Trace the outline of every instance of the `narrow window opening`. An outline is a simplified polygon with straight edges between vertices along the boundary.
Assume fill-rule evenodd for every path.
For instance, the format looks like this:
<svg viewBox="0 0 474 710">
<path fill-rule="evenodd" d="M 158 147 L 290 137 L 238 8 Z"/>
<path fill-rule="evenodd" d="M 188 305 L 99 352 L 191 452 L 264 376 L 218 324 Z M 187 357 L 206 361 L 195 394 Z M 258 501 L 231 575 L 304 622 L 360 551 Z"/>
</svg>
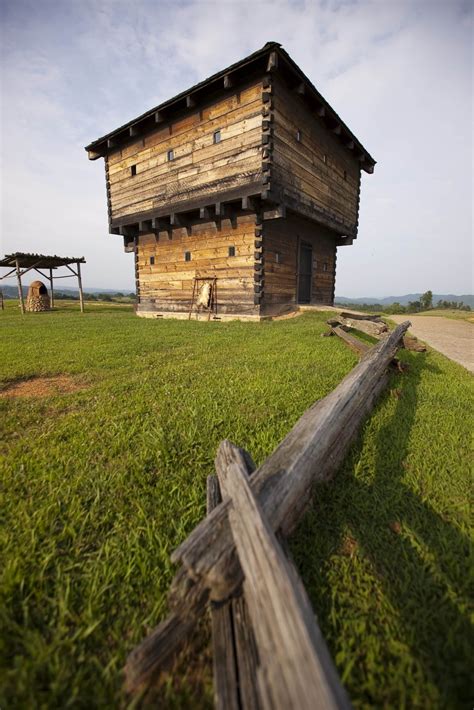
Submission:
<svg viewBox="0 0 474 710">
<path fill-rule="evenodd" d="M 344 170 L 343 175 L 344 180 L 347 180 L 347 172 L 348 171 Z"/>
<path fill-rule="evenodd" d="M 150 265 L 154 265 L 155 261 L 155 257 L 153 256 L 151 256 L 150 259 Z"/>
<path fill-rule="evenodd" d="M 328 161 L 328 159 L 327 154 L 324 154 L 323 157 L 323 161 L 326 165 Z"/>
<path fill-rule="evenodd" d="M 218 130 L 213 133 L 213 143 L 216 144 L 220 143 L 221 141 L 221 132 L 222 131 Z"/>
<path fill-rule="evenodd" d="M 187 251 L 186 253 L 185 251 L 185 261 L 187 262 L 191 261 L 191 252 Z"/>
<path fill-rule="evenodd" d="M 167 158 L 168 162 L 173 161 L 174 159 L 174 152 L 171 148 L 167 153 Z"/>
<path fill-rule="evenodd" d="M 234 257 L 235 255 L 235 246 L 229 246 L 228 252 L 228 256 L 230 257 Z"/>
<path fill-rule="evenodd" d="M 282 262 L 282 255 L 280 252 L 276 252 L 275 255 L 275 261 L 277 264 L 281 264 Z"/>
<path fill-rule="evenodd" d="M 134 165 L 132 165 L 130 169 L 131 171 L 131 176 L 135 176 L 137 173 L 137 168 L 136 164 Z"/>
<path fill-rule="evenodd" d="M 327 262 L 324 262 L 323 265 L 323 271 L 326 272 L 327 272 L 328 268 L 328 266 Z"/>
<path fill-rule="evenodd" d="M 298 129 L 296 133 L 296 138 L 297 142 L 301 142 L 302 138 L 302 133 L 300 129 Z"/>
</svg>

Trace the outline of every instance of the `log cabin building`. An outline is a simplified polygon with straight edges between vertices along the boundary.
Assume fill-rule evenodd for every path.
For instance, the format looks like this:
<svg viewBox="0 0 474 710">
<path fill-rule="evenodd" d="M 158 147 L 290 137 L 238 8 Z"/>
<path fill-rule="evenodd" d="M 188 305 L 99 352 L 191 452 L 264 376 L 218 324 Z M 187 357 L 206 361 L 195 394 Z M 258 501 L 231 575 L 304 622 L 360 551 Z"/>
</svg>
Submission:
<svg viewBox="0 0 474 710">
<path fill-rule="evenodd" d="M 212 282 L 213 312 L 220 318 L 260 318 L 287 313 L 301 304 L 333 304 L 337 247 L 351 244 L 357 238 L 361 171 L 372 173 L 376 162 L 280 45 L 272 41 L 258 51 L 86 146 L 90 160 L 104 157 L 110 234 L 122 235 L 125 251 L 134 253 L 138 315 L 188 317 L 199 293 L 199 283 Z"/>
</svg>

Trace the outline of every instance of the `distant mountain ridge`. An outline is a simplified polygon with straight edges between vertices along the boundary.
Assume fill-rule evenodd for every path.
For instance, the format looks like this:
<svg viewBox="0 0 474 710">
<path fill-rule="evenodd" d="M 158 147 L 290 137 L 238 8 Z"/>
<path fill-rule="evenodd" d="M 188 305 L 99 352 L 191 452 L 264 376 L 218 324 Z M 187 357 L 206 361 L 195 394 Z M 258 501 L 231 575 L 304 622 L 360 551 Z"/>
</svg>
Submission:
<svg viewBox="0 0 474 710">
<path fill-rule="evenodd" d="M 112 289 L 94 288 L 84 287 L 83 289 L 84 293 L 93 294 L 114 294 L 119 293 L 128 294 L 135 291 L 133 288 L 119 289 Z M 18 290 L 17 286 L 7 285 L 0 284 L 0 290 L 2 291 L 5 298 L 18 298 Z M 55 293 L 59 294 L 63 293 L 78 294 L 78 289 L 73 287 L 66 287 L 60 286 L 54 289 Z M 28 289 L 28 284 L 21 287 L 24 295 L 27 295 Z M 49 281 L 46 285 L 49 291 Z"/>
<path fill-rule="evenodd" d="M 383 298 L 366 297 L 350 298 L 339 296 L 335 296 L 335 303 L 343 305 L 348 303 L 361 305 L 365 304 L 372 305 L 388 306 L 394 303 L 398 303 L 405 306 L 410 302 L 418 301 L 423 293 L 414 293 L 397 296 L 391 296 Z M 433 306 L 435 306 L 439 300 L 453 301 L 458 303 L 462 302 L 467 305 L 474 307 L 474 294 L 457 295 L 451 294 L 439 294 L 433 293 Z"/>
</svg>

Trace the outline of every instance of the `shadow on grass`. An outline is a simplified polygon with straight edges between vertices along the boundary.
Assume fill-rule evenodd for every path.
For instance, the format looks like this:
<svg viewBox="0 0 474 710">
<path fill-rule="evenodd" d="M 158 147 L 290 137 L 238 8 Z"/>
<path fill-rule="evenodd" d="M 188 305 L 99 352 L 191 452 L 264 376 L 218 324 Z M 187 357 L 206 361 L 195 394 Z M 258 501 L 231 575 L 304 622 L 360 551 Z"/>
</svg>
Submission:
<svg viewBox="0 0 474 710">
<path fill-rule="evenodd" d="M 439 370 L 421 358 L 411 362 L 409 376 L 397 376 L 387 397 L 398 397 L 393 415 L 382 424 L 373 443 L 370 470 L 376 474 L 368 477 L 357 467 L 362 453 L 361 439 L 352 454 L 349 466 L 333 482 L 315 491 L 315 504 L 297 534 L 292 548 L 333 654 L 340 653 L 338 665 L 347 668 L 348 688 L 362 695 L 356 704 L 382 706 L 430 706 L 430 699 L 423 696 L 427 681 L 433 686 L 431 695 L 441 706 L 468 707 L 471 688 L 469 672 L 473 642 L 472 628 L 456 592 L 466 586 L 470 545 L 466 537 L 409 488 L 404 479 L 411 476 L 406 460 L 410 449 L 410 439 L 415 418 L 419 383 L 424 369 Z M 393 667 L 396 678 L 390 688 L 378 687 L 368 679 L 376 668 L 383 682 L 380 666 L 385 662 Z M 346 557 L 341 574 L 348 587 L 342 591 L 343 601 L 337 600 L 338 588 L 332 589 L 337 555 Z M 370 628 L 372 647 L 363 630 L 358 633 L 360 644 L 348 643 L 344 636 L 344 622 L 349 627 Z M 346 612 L 347 617 L 341 625 L 334 619 L 334 605 Z M 384 641 L 374 642 L 378 635 L 386 639 L 399 633 L 399 638 L 391 638 L 390 649 L 384 648 Z M 423 496 L 423 480 L 416 480 L 416 486 Z M 404 679 L 402 665 L 411 670 Z M 410 697 L 416 687 L 418 698 Z M 413 658 L 400 661 L 404 654 Z M 376 658 L 379 651 L 386 659 Z"/>
</svg>

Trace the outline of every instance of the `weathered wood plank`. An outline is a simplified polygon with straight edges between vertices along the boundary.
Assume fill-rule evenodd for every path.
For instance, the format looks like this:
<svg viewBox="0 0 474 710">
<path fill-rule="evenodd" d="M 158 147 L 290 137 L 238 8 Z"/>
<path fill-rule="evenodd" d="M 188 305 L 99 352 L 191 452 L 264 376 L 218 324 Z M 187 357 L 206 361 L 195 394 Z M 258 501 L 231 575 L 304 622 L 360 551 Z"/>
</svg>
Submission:
<svg viewBox="0 0 474 710">
<path fill-rule="evenodd" d="M 257 683 L 257 668 L 259 663 L 254 633 L 251 624 L 246 601 L 244 595 L 241 593 L 227 602 L 221 603 L 220 608 L 228 610 L 233 633 L 232 637 L 233 646 L 226 649 L 235 666 L 234 670 L 230 672 L 231 684 L 235 676 L 237 678 L 238 698 L 240 710 L 258 710 L 261 706 Z M 249 476 L 256 468 L 251 456 L 243 449 L 238 450 L 245 465 L 246 475 Z M 208 481 L 208 502 L 209 500 L 209 485 L 218 490 L 218 504 L 222 500 L 217 476 L 209 476 Z M 225 710 L 227 706 L 224 702 L 219 701 L 216 694 L 216 707 L 221 707 Z M 224 663 L 224 669 L 229 666 L 229 658 Z"/>
<path fill-rule="evenodd" d="M 386 338 L 373 347 L 367 355 L 344 379 L 334 391 L 308 409 L 273 453 L 252 476 L 251 486 L 272 529 L 282 529 L 286 535 L 294 528 L 311 499 L 311 489 L 314 483 L 328 480 L 338 468 L 363 420 L 370 411 L 387 382 L 387 370 L 410 323 L 407 321 L 399 326 Z M 227 516 L 229 505 L 224 501 L 205 519 L 177 549 L 172 556 L 172 562 L 183 564 L 172 584 L 169 600 L 174 613 L 182 615 L 182 626 L 201 615 L 211 590 L 213 600 L 227 599 L 242 583 L 242 572 L 237 559 Z M 125 671 L 129 688 L 137 688 L 175 654 L 175 648 L 164 642 L 159 628 L 128 656 Z"/>
<path fill-rule="evenodd" d="M 245 577 L 244 590 L 256 638 L 260 662 L 263 672 L 259 672 L 259 683 L 264 707 L 279 710 L 290 708 L 313 710 L 317 707 L 330 708 L 349 708 L 350 704 L 340 683 L 320 631 L 303 585 L 293 566 L 289 564 L 250 487 L 246 474 L 246 467 L 239 450 L 227 440 L 220 444 L 217 460 L 217 473 L 231 499 L 229 519 L 233 537 Z"/>
<path fill-rule="evenodd" d="M 388 327 L 383 321 L 377 322 L 366 320 L 346 318 L 341 318 L 340 320 L 342 325 L 365 333 L 373 337 L 378 338 L 388 332 Z"/>
<path fill-rule="evenodd" d="M 342 318 L 346 318 L 354 320 L 360 320 L 373 321 L 379 323 L 383 322 L 381 318 L 380 314 L 358 313 L 347 311 L 341 311 L 340 315 Z"/>
<path fill-rule="evenodd" d="M 335 326 L 337 327 L 332 328 L 332 332 L 346 342 L 347 345 L 360 356 L 365 355 L 369 351 L 371 346 L 368 344 L 363 342 L 354 336 L 344 330 L 339 326 Z"/>
<path fill-rule="evenodd" d="M 211 602 L 210 608 L 212 631 L 213 671 L 214 687 L 214 702 L 216 710 L 240 710 L 237 671 L 237 661 L 234 640 L 234 627 L 232 601 L 219 603 Z M 217 476 L 208 476 L 207 481 L 207 512 L 209 515 L 216 506 L 222 501 Z"/>
</svg>

